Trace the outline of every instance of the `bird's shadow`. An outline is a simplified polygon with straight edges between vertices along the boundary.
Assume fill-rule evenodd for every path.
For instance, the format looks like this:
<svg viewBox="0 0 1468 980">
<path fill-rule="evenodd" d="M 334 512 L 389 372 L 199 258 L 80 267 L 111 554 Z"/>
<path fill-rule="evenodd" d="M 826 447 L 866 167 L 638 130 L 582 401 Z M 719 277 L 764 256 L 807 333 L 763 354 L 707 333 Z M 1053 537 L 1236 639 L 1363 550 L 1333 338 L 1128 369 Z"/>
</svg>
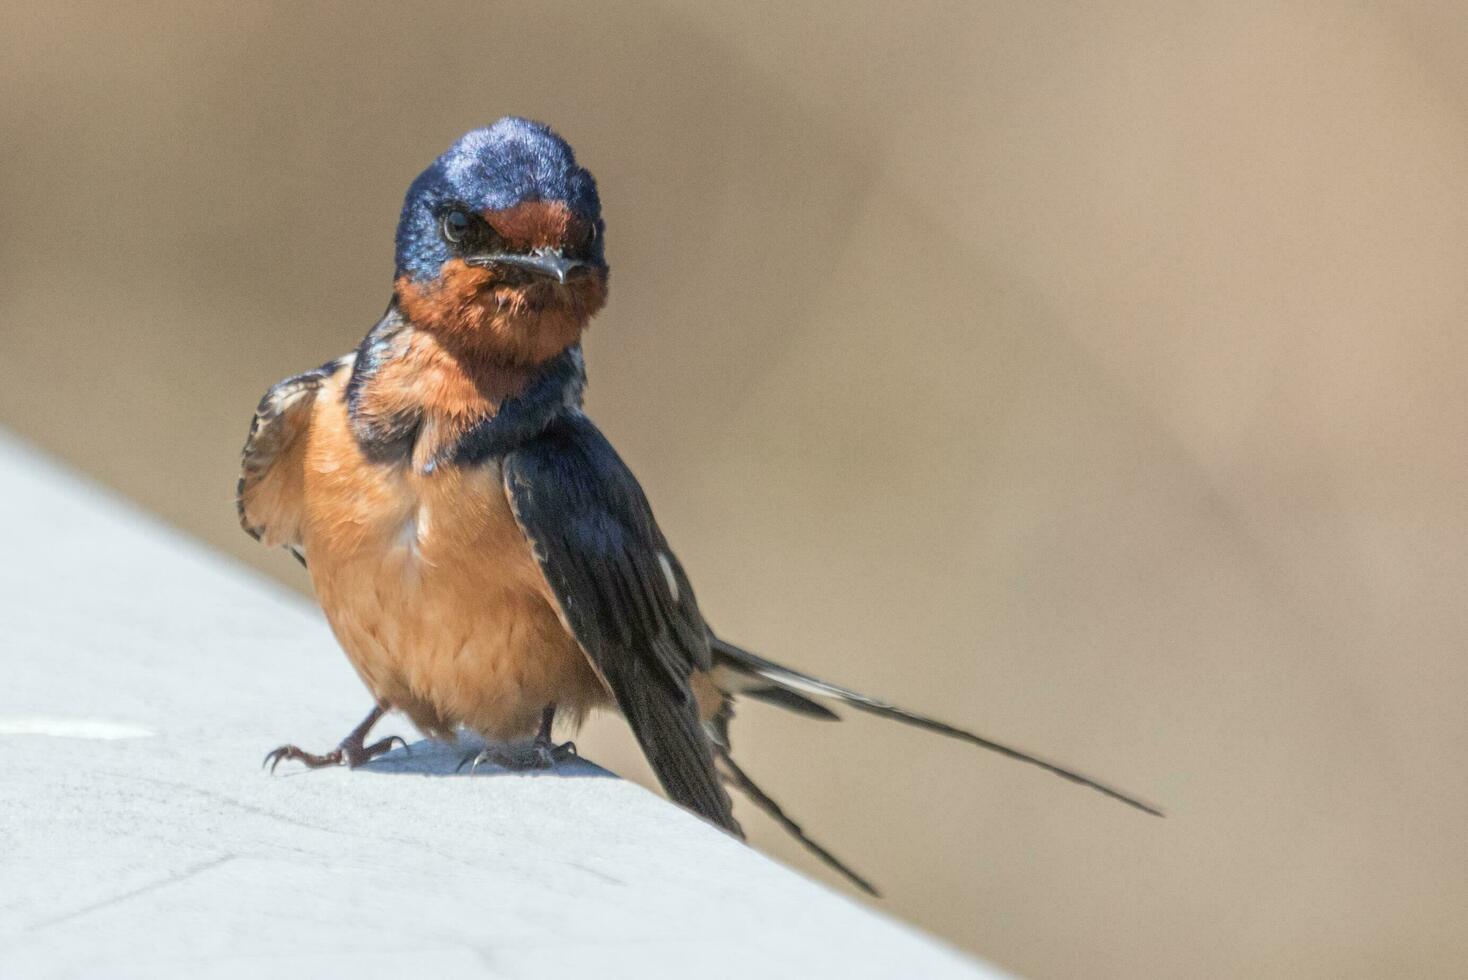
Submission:
<svg viewBox="0 0 1468 980">
<path fill-rule="evenodd" d="M 400 745 L 383 755 L 359 767 L 359 771 L 398 775 L 483 777 L 508 775 L 571 778 L 617 778 L 614 774 L 579 756 L 560 760 L 545 768 L 517 768 L 486 761 L 474 765 L 472 758 L 489 743 L 473 736 L 463 735 L 455 743 L 433 739 L 422 739 L 410 745 Z M 521 746 L 506 746 L 515 754 Z"/>
</svg>

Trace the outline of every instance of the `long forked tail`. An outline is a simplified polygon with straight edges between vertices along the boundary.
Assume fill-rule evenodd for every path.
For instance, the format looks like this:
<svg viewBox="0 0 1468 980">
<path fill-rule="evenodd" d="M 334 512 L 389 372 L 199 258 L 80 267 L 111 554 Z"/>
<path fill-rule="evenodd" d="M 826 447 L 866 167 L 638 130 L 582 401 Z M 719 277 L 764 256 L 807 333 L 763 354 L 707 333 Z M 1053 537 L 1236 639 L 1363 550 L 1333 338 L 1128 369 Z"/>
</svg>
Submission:
<svg viewBox="0 0 1468 980">
<path fill-rule="evenodd" d="M 778 803 L 765 793 L 734 761 L 728 744 L 715 743 L 713 747 L 719 770 L 729 784 L 744 794 L 750 801 L 771 818 L 815 856 L 864 892 L 876 897 L 881 895 L 872 883 L 806 834 L 802 826 L 785 813 Z"/>
<path fill-rule="evenodd" d="M 832 719 L 838 716 L 813 698 L 822 698 L 844 703 L 856 709 L 952 737 L 1040 768 L 1087 787 L 1151 815 L 1164 816 L 1161 810 L 1119 790 L 1075 771 L 970 732 L 785 667 L 712 635 L 710 639 L 715 671 L 726 690 L 779 705 L 811 716 Z M 799 837 L 811 848 L 860 884 L 860 879 L 799 833 L 799 828 L 782 815 L 771 800 L 768 807 L 755 798 L 758 804 Z M 745 791 L 750 792 L 735 776 L 731 781 Z"/>
</svg>

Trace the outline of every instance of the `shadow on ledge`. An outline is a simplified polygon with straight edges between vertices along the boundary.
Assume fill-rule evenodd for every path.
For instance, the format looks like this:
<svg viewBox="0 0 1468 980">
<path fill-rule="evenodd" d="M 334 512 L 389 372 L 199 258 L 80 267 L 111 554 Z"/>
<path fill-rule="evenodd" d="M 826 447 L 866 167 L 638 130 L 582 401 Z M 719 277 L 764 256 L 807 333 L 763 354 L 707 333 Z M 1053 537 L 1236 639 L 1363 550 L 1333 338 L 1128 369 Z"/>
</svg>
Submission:
<svg viewBox="0 0 1468 980">
<path fill-rule="evenodd" d="M 617 778 L 614 774 L 585 759 L 577 757 L 561 761 L 549 768 L 516 769 L 489 762 L 481 763 L 471 771 L 471 766 L 464 763 L 465 757 L 484 748 L 487 743 L 479 737 L 465 734 L 453 743 L 431 739 L 423 739 L 408 746 L 395 748 L 390 752 L 360 767 L 358 771 L 391 774 L 476 777 L 509 775 L 572 778 Z M 528 758 L 528 744 L 507 747 L 512 751 L 522 748 L 527 750 L 523 754 Z"/>
</svg>

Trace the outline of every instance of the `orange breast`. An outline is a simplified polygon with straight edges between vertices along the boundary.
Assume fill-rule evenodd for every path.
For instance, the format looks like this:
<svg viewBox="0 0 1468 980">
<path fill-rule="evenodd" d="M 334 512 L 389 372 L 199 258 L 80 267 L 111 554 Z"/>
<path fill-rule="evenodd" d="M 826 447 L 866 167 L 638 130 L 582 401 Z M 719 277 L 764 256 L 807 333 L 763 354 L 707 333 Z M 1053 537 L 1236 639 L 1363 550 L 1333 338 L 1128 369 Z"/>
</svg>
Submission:
<svg viewBox="0 0 1468 980">
<path fill-rule="evenodd" d="M 509 507 L 497 463 L 468 468 L 445 467 L 425 477 L 408 466 L 368 462 L 352 436 L 340 391 L 345 379 L 334 379 L 317 399 L 303 459 L 303 543 L 318 599 L 349 658 L 375 696 L 404 711 L 426 732 L 445 736 L 462 724 L 493 740 L 527 737 L 535 732 L 542 709 L 551 703 L 573 719 L 609 698 L 582 651 L 560 622 L 552 596 Z"/>
</svg>

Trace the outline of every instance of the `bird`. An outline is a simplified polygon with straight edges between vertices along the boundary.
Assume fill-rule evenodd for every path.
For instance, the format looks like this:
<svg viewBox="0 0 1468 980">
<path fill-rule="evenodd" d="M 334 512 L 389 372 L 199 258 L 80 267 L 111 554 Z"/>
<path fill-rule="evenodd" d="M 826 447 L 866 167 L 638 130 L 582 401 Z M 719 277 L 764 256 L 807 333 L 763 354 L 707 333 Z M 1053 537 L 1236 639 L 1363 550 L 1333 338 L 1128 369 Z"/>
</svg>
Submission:
<svg viewBox="0 0 1468 980">
<path fill-rule="evenodd" d="M 588 712 L 609 707 L 622 713 L 662 787 L 671 800 L 740 839 L 729 790 L 737 790 L 856 887 L 876 895 L 873 884 L 807 834 L 734 760 L 730 730 L 738 698 L 766 702 L 813 719 L 836 720 L 841 706 L 908 723 L 1042 768 L 1152 815 L 1157 807 L 1062 765 L 776 663 L 719 636 L 702 616 L 688 575 L 664 536 L 639 481 L 584 410 L 586 369 L 580 340 L 609 295 L 605 227 L 596 181 L 563 138 L 543 123 L 509 116 L 463 135 L 411 182 L 398 220 L 391 300 L 354 351 L 272 386 L 258 404 L 242 453 L 236 503 L 242 528 L 265 545 L 284 547 L 303 564 L 334 635 L 374 700 L 370 713 L 330 752 L 312 753 L 288 743 L 269 753 L 265 762 L 360 766 L 403 742 L 397 735 L 368 743 L 371 728 L 389 711 L 403 712 L 426 736 L 453 742 L 463 730 L 479 734 L 486 746 L 465 761 L 543 767 L 575 754 L 574 743 L 551 738 L 558 719 L 578 727 Z M 504 748 L 529 743 L 529 755 Z"/>
</svg>

